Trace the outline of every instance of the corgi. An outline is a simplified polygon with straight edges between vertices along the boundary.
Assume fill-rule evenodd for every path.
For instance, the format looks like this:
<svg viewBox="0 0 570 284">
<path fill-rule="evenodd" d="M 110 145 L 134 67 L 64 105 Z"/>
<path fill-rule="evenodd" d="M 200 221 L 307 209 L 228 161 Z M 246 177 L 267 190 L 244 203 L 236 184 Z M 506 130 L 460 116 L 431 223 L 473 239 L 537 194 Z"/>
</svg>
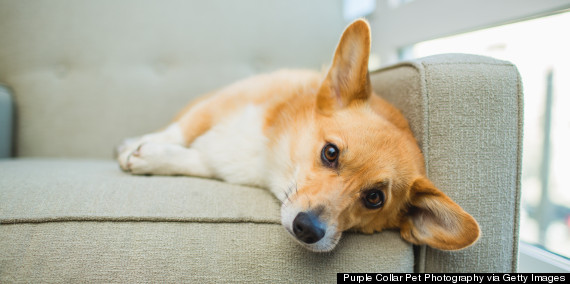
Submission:
<svg viewBox="0 0 570 284">
<path fill-rule="evenodd" d="M 436 187 L 426 176 L 423 156 L 406 120 L 399 110 L 374 93 L 369 79 L 368 64 L 371 38 L 369 25 L 365 19 L 358 19 L 346 28 L 334 53 L 331 67 L 325 72 L 302 70 L 284 70 L 249 78 L 208 94 L 192 102 L 176 116 L 171 124 L 160 131 L 124 141 L 117 151 L 119 165 L 126 172 L 139 175 L 183 175 L 220 179 L 232 183 L 267 188 L 281 201 L 281 222 L 286 231 L 305 248 L 317 252 L 331 251 L 338 243 L 343 232 L 348 230 L 370 234 L 387 229 L 399 229 L 402 238 L 412 244 L 429 246 L 443 250 L 459 250 L 471 245 L 479 238 L 480 230 L 476 220 Z"/>
</svg>

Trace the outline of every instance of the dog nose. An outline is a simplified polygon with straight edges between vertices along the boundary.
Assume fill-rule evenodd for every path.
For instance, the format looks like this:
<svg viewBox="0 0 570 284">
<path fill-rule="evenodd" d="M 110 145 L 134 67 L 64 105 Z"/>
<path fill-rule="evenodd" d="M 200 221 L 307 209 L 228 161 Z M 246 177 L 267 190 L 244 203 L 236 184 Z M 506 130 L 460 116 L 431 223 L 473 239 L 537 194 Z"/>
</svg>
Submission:
<svg viewBox="0 0 570 284">
<path fill-rule="evenodd" d="M 296 217 L 293 222 L 293 231 L 296 237 L 301 241 L 305 243 L 310 244 L 314 243 L 322 239 L 325 234 L 325 225 L 319 221 L 317 216 L 311 212 L 300 212 Z"/>
</svg>

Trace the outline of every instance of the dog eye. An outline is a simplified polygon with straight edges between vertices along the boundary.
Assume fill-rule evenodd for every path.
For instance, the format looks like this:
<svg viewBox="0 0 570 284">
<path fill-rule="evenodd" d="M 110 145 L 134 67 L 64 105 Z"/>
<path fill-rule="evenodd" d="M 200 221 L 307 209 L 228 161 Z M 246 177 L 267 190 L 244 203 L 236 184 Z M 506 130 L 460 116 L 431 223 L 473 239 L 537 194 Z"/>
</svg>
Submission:
<svg viewBox="0 0 570 284">
<path fill-rule="evenodd" d="M 368 191 L 364 193 L 363 198 L 364 205 L 369 209 L 375 209 L 379 208 L 383 206 L 385 199 L 385 197 L 384 192 L 378 189 L 374 189 Z"/>
<path fill-rule="evenodd" d="M 334 144 L 328 143 L 323 147 L 321 155 L 321 159 L 325 165 L 331 167 L 335 167 L 337 166 L 337 162 L 339 155 L 339 149 Z"/>
</svg>

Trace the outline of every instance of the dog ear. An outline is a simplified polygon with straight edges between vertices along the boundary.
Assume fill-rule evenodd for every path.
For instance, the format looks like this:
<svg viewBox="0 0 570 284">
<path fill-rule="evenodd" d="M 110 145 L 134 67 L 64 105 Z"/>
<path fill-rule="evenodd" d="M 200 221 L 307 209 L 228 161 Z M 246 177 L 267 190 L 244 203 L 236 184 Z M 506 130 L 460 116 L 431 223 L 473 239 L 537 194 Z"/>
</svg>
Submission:
<svg viewBox="0 0 570 284">
<path fill-rule="evenodd" d="M 404 239 L 415 244 L 426 244 L 437 249 L 448 250 L 457 250 L 470 246 L 479 238 L 480 232 L 479 226 L 476 220 L 431 183 L 428 179 L 423 177 L 417 179 L 412 186 L 411 193 L 410 206 L 402 220 L 401 229 L 401 234 Z"/>
<path fill-rule="evenodd" d="M 366 101 L 369 97 L 371 93 L 371 86 L 368 71 L 368 64 L 370 49 L 370 28 L 368 23 L 363 19 L 358 19 L 349 25 L 343 33 L 334 55 L 332 64 L 325 79 L 322 84 L 317 97 L 317 107 L 320 112 L 326 115 L 330 115 L 333 111 L 347 106 L 356 101 Z"/>
</svg>

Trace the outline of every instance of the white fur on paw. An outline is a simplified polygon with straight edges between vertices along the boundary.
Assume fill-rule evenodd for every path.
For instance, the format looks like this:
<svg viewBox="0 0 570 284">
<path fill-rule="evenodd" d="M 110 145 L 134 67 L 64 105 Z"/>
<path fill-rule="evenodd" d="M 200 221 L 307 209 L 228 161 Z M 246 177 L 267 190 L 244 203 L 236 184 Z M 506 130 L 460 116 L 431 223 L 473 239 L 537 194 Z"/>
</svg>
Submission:
<svg viewBox="0 0 570 284">
<path fill-rule="evenodd" d="M 133 145 L 142 138 L 138 137 L 136 138 L 130 138 L 123 140 L 123 141 L 120 145 L 115 148 L 115 156 L 118 158 L 119 155 L 124 152 L 128 150 L 129 147 L 133 148 L 134 147 L 139 147 Z"/>
<path fill-rule="evenodd" d="M 169 161 L 171 152 L 170 149 L 174 145 L 148 142 L 147 143 L 143 143 L 133 150 L 127 158 L 126 165 L 128 171 L 134 174 L 148 174 L 167 175 L 171 173 L 171 170 L 169 166 Z"/>
<path fill-rule="evenodd" d="M 125 171 L 129 172 L 133 172 L 129 163 L 132 157 L 132 154 L 144 144 L 149 143 L 161 143 L 162 145 L 169 144 L 184 145 L 184 138 L 180 129 L 177 123 L 173 123 L 163 131 L 147 134 L 141 137 L 130 138 L 123 141 L 121 145 L 116 148 L 116 152 L 120 167 Z"/>
<path fill-rule="evenodd" d="M 130 169 L 128 163 L 129 159 L 133 152 L 143 144 L 144 140 L 140 137 L 134 138 L 125 139 L 121 145 L 116 148 L 117 159 L 122 170 L 130 172 Z"/>
</svg>

